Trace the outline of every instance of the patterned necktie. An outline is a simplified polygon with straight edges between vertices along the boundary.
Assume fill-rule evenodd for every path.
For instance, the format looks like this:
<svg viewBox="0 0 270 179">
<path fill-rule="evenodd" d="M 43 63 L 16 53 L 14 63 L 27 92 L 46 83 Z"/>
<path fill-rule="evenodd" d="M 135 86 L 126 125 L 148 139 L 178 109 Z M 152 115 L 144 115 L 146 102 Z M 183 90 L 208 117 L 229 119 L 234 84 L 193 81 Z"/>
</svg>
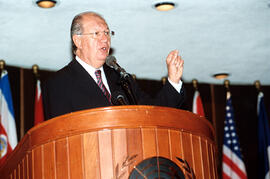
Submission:
<svg viewBox="0 0 270 179">
<path fill-rule="evenodd" d="M 111 104 L 112 104 L 111 101 L 111 96 L 109 92 L 107 90 L 105 86 L 102 81 L 101 74 L 101 70 L 97 70 L 96 69 L 95 74 L 97 78 L 97 83 L 100 88 L 104 94 Z"/>
</svg>

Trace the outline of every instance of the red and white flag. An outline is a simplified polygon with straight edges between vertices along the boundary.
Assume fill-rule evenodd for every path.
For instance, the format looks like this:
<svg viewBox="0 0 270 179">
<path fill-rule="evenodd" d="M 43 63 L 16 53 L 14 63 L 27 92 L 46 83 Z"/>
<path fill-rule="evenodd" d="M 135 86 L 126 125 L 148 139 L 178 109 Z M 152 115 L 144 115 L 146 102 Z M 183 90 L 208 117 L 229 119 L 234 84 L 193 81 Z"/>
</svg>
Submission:
<svg viewBox="0 0 270 179">
<path fill-rule="evenodd" d="M 201 116 L 205 116 L 204 111 L 204 110 L 201 98 L 199 93 L 197 89 L 194 94 L 193 101 L 193 108 L 192 112 Z"/>
<path fill-rule="evenodd" d="M 5 161 L 7 157 L 12 151 L 16 146 L 18 141 L 17 138 L 16 126 L 15 122 L 12 98 L 9 81 L 8 76 L 8 74 L 6 70 L 4 70 L 1 75 L 0 84 L 0 165 Z"/>
<path fill-rule="evenodd" d="M 43 108 L 42 96 L 40 84 L 40 80 L 37 80 L 36 87 L 35 103 L 35 108 L 34 125 L 36 125 L 44 121 L 44 117 Z"/>
</svg>

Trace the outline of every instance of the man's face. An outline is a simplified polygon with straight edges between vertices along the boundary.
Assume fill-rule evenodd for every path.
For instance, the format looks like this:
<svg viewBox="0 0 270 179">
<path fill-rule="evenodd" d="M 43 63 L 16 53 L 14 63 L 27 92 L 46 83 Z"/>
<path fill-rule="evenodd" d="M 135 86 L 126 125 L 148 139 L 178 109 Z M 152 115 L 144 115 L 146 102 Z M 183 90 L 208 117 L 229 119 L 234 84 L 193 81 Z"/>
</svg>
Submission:
<svg viewBox="0 0 270 179">
<path fill-rule="evenodd" d="M 110 35 L 107 35 L 103 32 L 109 32 L 109 29 L 106 23 L 102 18 L 95 16 L 89 16 L 85 15 L 82 20 L 83 32 L 84 35 L 80 35 L 81 46 L 77 48 L 80 52 L 80 58 L 87 63 L 96 68 L 100 67 L 104 64 L 109 53 L 111 40 Z M 96 36 L 92 33 L 95 33 L 98 32 L 100 33 Z"/>
</svg>

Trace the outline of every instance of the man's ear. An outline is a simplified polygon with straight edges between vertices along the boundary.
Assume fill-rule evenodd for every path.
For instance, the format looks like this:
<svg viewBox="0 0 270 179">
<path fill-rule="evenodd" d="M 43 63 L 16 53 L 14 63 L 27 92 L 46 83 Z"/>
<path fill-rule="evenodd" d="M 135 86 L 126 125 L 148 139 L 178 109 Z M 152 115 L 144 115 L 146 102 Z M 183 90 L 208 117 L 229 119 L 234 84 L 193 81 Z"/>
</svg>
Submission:
<svg viewBox="0 0 270 179">
<path fill-rule="evenodd" d="M 81 43 L 82 45 L 81 40 L 81 39 L 79 35 L 73 35 L 72 38 L 75 45 L 79 50 L 81 47 Z"/>
</svg>

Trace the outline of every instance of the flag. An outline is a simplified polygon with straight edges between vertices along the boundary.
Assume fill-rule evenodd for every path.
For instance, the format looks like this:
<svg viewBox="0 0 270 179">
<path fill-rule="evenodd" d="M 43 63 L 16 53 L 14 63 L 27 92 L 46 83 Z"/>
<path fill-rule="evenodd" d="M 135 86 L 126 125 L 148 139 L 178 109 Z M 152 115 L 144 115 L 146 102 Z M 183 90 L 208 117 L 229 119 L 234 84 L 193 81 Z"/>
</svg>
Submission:
<svg viewBox="0 0 270 179">
<path fill-rule="evenodd" d="M 266 110 L 265 110 L 263 93 L 261 92 L 259 92 L 258 97 L 257 109 L 258 115 L 258 137 L 259 145 L 258 143 L 259 161 L 259 179 L 270 179 L 269 171 L 270 161 L 270 133 Z"/>
<path fill-rule="evenodd" d="M 233 110 L 231 97 L 230 92 L 227 92 L 226 111 L 225 123 L 224 128 L 223 154 L 222 167 L 222 173 L 223 179 L 246 179 L 247 177 L 246 171 L 244 163 L 242 159 L 242 155 L 240 149 L 239 141 L 236 132 L 234 118 L 234 114 Z"/>
<path fill-rule="evenodd" d="M 42 96 L 40 84 L 40 80 L 38 79 L 36 84 L 36 88 L 35 103 L 35 114 L 34 118 L 35 117 L 34 121 L 35 125 L 36 125 L 44 121 L 44 117 L 43 108 Z"/>
<path fill-rule="evenodd" d="M 0 164 L 1 164 L 5 161 L 8 154 L 10 154 L 17 144 L 17 139 L 16 126 L 15 122 L 13 106 L 12 102 L 12 98 L 9 81 L 8 76 L 7 70 L 3 70 L 1 75 L 0 84 Z"/>
<path fill-rule="evenodd" d="M 202 102 L 200 95 L 200 94 L 197 89 L 194 94 L 193 101 L 193 113 L 197 114 L 201 116 L 205 116 Z"/>
</svg>

